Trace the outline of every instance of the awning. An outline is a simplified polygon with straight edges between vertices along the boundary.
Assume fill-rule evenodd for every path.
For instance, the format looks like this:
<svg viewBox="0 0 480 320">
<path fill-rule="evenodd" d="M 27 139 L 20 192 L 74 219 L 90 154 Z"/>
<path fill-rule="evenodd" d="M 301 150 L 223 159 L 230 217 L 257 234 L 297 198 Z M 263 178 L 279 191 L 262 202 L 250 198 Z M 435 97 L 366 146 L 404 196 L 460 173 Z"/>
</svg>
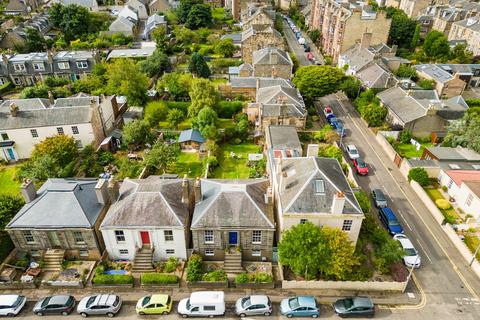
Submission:
<svg viewBox="0 0 480 320">
<path fill-rule="evenodd" d="M 12 147 L 15 143 L 15 141 L 10 141 L 10 140 L 8 141 L 1 141 L 0 144 L 0 148 L 8 147 Z"/>
</svg>

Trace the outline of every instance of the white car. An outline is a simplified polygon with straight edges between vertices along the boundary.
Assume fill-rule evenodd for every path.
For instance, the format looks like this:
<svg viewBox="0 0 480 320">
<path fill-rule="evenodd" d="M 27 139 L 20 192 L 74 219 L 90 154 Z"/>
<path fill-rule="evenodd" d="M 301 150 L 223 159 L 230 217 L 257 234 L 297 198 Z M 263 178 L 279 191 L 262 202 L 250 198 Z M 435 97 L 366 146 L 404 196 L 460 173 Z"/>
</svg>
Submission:
<svg viewBox="0 0 480 320">
<path fill-rule="evenodd" d="M 355 145 L 351 144 L 346 146 L 346 151 L 350 159 L 352 160 L 356 159 L 360 157 L 358 150 Z"/>
<path fill-rule="evenodd" d="M 417 251 L 414 247 L 411 241 L 403 234 L 396 234 L 393 238 L 398 241 L 399 241 L 401 245 L 405 252 L 405 256 L 403 258 L 404 263 L 407 267 L 412 268 L 419 268 L 421 264 L 421 259 Z"/>
<path fill-rule="evenodd" d="M 25 296 L 17 295 L 0 295 L 0 316 L 8 316 L 10 317 L 18 315 L 24 306 L 26 302 L 26 298 Z"/>
</svg>

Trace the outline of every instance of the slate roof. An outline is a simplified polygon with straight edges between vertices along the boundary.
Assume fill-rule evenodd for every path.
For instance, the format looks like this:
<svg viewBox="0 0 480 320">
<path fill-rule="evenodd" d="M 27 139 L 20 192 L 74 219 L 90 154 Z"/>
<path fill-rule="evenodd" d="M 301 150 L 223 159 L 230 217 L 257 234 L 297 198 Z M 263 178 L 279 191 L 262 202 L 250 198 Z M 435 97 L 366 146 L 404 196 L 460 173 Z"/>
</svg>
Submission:
<svg viewBox="0 0 480 320">
<path fill-rule="evenodd" d="M 298 137 L 297 131 L 295 126 L 270 125 L 267 129 L 269 133 L 269 145 L 274 149 L 283 149 L 281 150 L 289 149 L 302 150 L 302 146 Z"/>
<path fill-rule="evenodd" d="M 121 31 L 125 31 L 129 32 L 133 31 L 133 29 L 135 25 L 135 23 L 124 17 L 120 16 L 118 16 L 116 20 L 113 21 L 109 27 L 109 31 L 114 31 L 112 32 Z"/>
<path fill-rule="evenodd" d="M 262 65 L 288 65 L 293 66 L 293 63 L 288 53 L 282 50 L 275 48 L 271 47 L 267 47 L 253 52 L 252 57 L 253 65 L 261 64 Z"/>
<path fill-rule="evenodd" d="M 463 183 L 466 185 L 477 197 L 480 197 L 480 181 L 468 181 Z"/>
<path fill-rule="evenodd" d="M 457 147 L 454 148 L 450 147 L 427 147 L 426 149 L 441 161 L 455 160 L 456 161 L 480 161 L 480 154 L 479 154 L 472 150 L 467 148 Z"/>
<path fill-rule="evenodd" d="M 445 83 L 454 79 L 453 75 L 441 68 L 435 64 L 423 64 L 421 65 L 414 65 L 413 67 L 419 72 L 425 73 L 427 75 L 436 81 L 441 83 Z"/>
<path fill-rule="evenodd" d="M 220 39 L 222 40 L 227 39 L 232 39 L 234 44 L 241 44 L 242 38 L 242 34 L 240 33 L 231 33 L 233 34 L 228 34 L 222 35 Z"/>
<path fill-rule="evenodd" d="M 374 60 L 375 56 L 374 52 L 371 51 L 365 48 L 361 48 L 361 47 L 358 43 L 345 51 L 341 56 L 343 60 L 347 63 L 350 68 L 356 71 L 360 70 L 366 65 Z"/>
<path fill-rule="evenodd" d="M 478 17 L 473 17 L 459 21 L 454 22 L 453 24 L 464 27 L 471 30 L 476 32 L 480 32 L 480 22 Z"/>
<path fill-rule="evenodd" d="M 74 4 L 84 7 L 89 8 L 98 8 L 98 4 L 96 0 L 57 0 L 53 3 L 60 3 L 65 6 L 69 5 Z"/>
<path fill-rule="evenodd" d="M 146 48 L 130 49 L 115 49 L 111 50 L 107 57 L 107 60 L 115 58 L 145 58 L 151 56 L 155 52 L 156 48 L 154 47 L 144 47 Z"/>
<path fill-rule="evenodd" d="M 257 83 L 259 84 L 259 88 L 262 88 L 279 85 L 283 87 L 293 87 L 293 84 L 288 80 L 280 78 L 274 78 L 252 77 L 238 77 L 230 79 L 230 84 L 232 88 L 257 88 Z"/>
<path fill-rule="evenodd" d="M 10 0 L 6 6 L 5 9 L 5 11 L 9 12 L 27 12 L 27 5 L 21 1 L 19 0 Z"/>
<path fill-rule="evenodd" d="M 189 213 L 188 204 L 182 203 L 182 179 L 163 179 L 159 176 L 150 176 L 145 179 L 125 179 L 120 187 L 119 198 L 116 202 L 112 204 L 105 217 L 101 225 L 101 229 L 123 228 L 172 227 L 184 227 L 188 226 Z M 191 193 L 191 184 L 189 180 L 189 187 Z"/>
<path fill-rule="evenodd" d="M 257 90 L 256 99 L 256 103 L 271 104 L 282 104 L 280 103 L 292 104 L 300 108 L 304 109 L 305 105 L 303 99 L 298 90 L 298 89 L 290 87 L 283 87 L 280 85 L 275 85 L 277 86 L 264 87 Z"/>
<path fill-rule="evenodd" d="M 6 229 L 48 229 L 71 228 L 92 228 L 95 224 L 105 204 L 99 203 L 95 192 L 96 179 L 48 179 L 37 192 L 37 196 L 32 202 L 25 204 L 22 208 L 8 224 Z"/>
<path fill-rule="evenodd" d="M 265 203 L 265 197 L 269 184 L 268 179 L 228 180 L 210 179 L 206 180 L 202 179 L 201 184 L 202 200 L 196 204 L 192 220 L 191 229 L 216 228 L 228 228 L 249 229 L 253 228 L 275 230 L 273 211 L 269 205 Z"/>
<path fill-rule="evenodd" d="M 276 37 L 280 39 L 283 39 L 280 33 L 270 25 L 251 25 L 249 28 L 242 32 L 242 42 L 253 36 L 254 36 L 258 33 L 269 33 Z"/>
<path fill-rule="evenodd" d="M 290 158 L 282 159 L 281 167 L 281 171 L 276 173 L 280 203 L 283 213 L 307 213 L 330 214 L 334 195 L 339 191 L 344 193 L 346 199 L 343 213 L 348 214 L 362 214 L 360 207 L 346 178 L 338 161 L 333 158 L 303 157 L 298 158 Z M 319 195 L 315 189 L 315 180 L 323 180 L 325 193 Z"/>
<path fill-rule="evenodd" d="M 178 142 L 181 143 L 189 141 L 195 141 L 193 142 L 203 143 L 205 142 L 205 138 L 201 135 L 200 131 L 196 129 L 189 129 L 181 132 L 179 138 L 178 137 Z"/>
<path fill-rule="evenodd" d="M 356 73 L 356 77 L 366 86 L 370 88 L 382 89 L 391 87 L 396 81 L 394 77 L 390 72 L 386 70 L 376 63 L 373 63 L 368 66 L 364 68 L 360 71 Z"/>
</svg>

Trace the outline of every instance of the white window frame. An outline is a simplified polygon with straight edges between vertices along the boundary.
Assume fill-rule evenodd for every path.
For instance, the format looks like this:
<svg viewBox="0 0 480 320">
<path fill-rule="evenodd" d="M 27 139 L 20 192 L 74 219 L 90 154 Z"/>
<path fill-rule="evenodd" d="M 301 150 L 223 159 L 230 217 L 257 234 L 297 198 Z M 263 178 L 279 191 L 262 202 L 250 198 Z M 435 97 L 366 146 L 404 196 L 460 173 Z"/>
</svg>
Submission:
<svg viewBox="0 0 480 320">
<path fill-rule="evenodd" d="M 79 231 L 73 231 L 72 235 L 73 235 L 74 240 L 76 244 L 85 244 L 85 240 L 83 236 L 83 233 Z"/>
<path fill-rule="evenodd" d="M 86 249 L 83 249 L 79 250 L 79 256 L 82 257 L 88 257 L 89 255 L 89 251 Z"/>
<path fill-rule="evenodd" d="M 43 62 L 34 62 L 32 63 L 34 71 L 45 71 L 45 66 Z"/>
<path fill-rule="evenodd" d="M 57 134 L 62 135 L 64 135 L 64 131 L 63 127 L 57 127 L 56 130 L 57 130 Z"/>
<path fill-rule="evenodd" d="M 213 244 L 215 242 L 214 231 L 212 230 L 204 230 L 204 243 L 209 244 Z"/>
<path fill-rule="evenodd" d="M 32 138 L 37 138 L 39 137 L 37 129 L 30 129 L 30 132 L 32 136 Z"/>
<path fill-rule="evenodd" d="M 87 69 L 88 67 L 88 61 L 84 60 L 80 61 L 76 61 L 76 64 L 77 68 L 82 69 Z"/>
<path fill-rule="evenodd" d="M 252 244 L 261 244 L 262 242 L 262 230 L 253 230 L 252 233 Z"/>
<path fill-rule="evenodd" d="M 13 78 L 15 85 L 21 85 L 22 83 L 20 79 L 21 78 L 15 77 Z"/>
<path fill-rule="evenodd" d="M 315 181 L 314 179 L 315 193 L 318 194 L 325 194 L 325 183 L 323 179 L 316 179 Z"/>
<path fill-rule="evenodd" d="M 261 250 L 259 249 L 252 249 L 252 256 L 255 257 L 260 257 L 261 255 Z"/>
<path fill-rule="evenodd" d="M 119 255 L 123 255 L 121 256 L 127 255 L 129 254 L 129 250 L 127 249 L 119 249 Z"/>
<path fill-rule="evenodd" d="M 63 61 L 65 62 L 58 62 L 58 64 L 57 64 L 59 69 L 64 70 L 70 69 L 70 66 L 68 61 Z"/>
<path fill-rule="evenodd" d="M 353 220 L 351 219 L 347 219 L 343 221 L 342 230 L 343 231 L 351 231 L 353 224 Z"/>
<path fill-rule="evenodd" d="M 175 249 L 166 249 L 165 251 L 166 255 L 174 255 L 175 253 Z"/>
<path fill-rule="evenodd" d="M 205 251 L 205 256 L 214 256 L 215 254 L 215 252 L 213 248 L 206 248 Z"/>
<path fill-rule="evenodd" d="M 13 63 L 13 67 L 15 72 L 21 72 L 26 70 L 25 64 L 23 63 Z"/>
<path fill-rule="evenodd" d="M 79 133 L 79 131 L 78 126 L 71 126 L 72 133 L 75 135 L 78 135 Z"/>
<path fill-rule="evenodd" d="M 114 233 L 116 240 L 117 243 L 125 243 L 126 240 L 125 235 L 123 230 L 115 230 Z"/>
<path fill-rule="evenodd" d="M 35 239 L 31 231 L 29 230 L 24 230 L 22 233 L 24 239 L 27 244 L 32 244 L 36 243 Z"/>
<path fill-rule="evenodd" d="M 165 242 L 169 242 L 174 241 L 173 230 L 164 230 L 164 240 Z"/>
<path fill-rule="evenodd" d="M 468 194 L 467 198 L 466 199 L 466 206 L 470 207 L 473 201 L 473 196 L 472 194 Z"/>
</svg>

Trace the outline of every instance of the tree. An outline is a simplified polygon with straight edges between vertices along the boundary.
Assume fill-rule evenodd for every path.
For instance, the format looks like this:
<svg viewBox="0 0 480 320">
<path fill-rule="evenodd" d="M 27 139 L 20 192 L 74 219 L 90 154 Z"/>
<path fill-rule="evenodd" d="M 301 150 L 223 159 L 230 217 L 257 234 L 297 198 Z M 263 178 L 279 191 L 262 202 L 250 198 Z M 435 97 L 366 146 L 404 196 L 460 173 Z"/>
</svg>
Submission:
<svg viewBox="0 0 480 320">
<path fill-rule="evenodd" d="M 391 25 L 388 40 L 388 44 L 393 45 L 398 45 L 399 48 L 412 49 L 412 45 L 418 22 L 408 17 L 402 10 L 396 8 L 388 7 L 387 10 L 387 17 L 392 18 Z"/>
<path fill-rule="evenodd" d="M 198 129 L 202 134 L 206 138 L 211 139 L 215 138 L 216 134 L 216 122 L 218 118 L 217 113 L 210 107 L 204 107 L 199 111 L 197 116 L 193 119 L 192 124 L 193 128 Z"/>
<path fill-rule="evenodd" d="M 62 134 L 57 135 L 48 137 L 39 143 L 35 145 L 31 155 L 31 159 L 35 160 L 44 156 L 49 156 L 61 167 L 63 167 L 75 160 L 76 160 L 78 156 L 78 152 L 74 137 L 64 135 Z"/>
<path fill-rule="evenodd" d="M 42 84 L 38 84 L 40 85 L 25 87 L 21 92 L 21 97 L 22 99 L 35 98 L 43 98 L 47 99 L 49 94 L 48 93 L 49 89 L 46 85 Z"/>
<path fill-rule="evenodd" d="M 22 207 L 24 203 L 23 199 L 17 196 L 9 195 L 0 195 L 0 230 L 4 230 L 6 225 L 10 222 L 17 213 Z"/>
<path fill-rule="evenodd" d="M 177 43 L 183 44 L 183 46 L 188 46 L 199 41 L 197 33 L 185 27 L 180 27 L 176 26 L 174 30 L 175 40 L 176 38 Z"/>
<path fill-rule="evenodd" d="M 237 48 L 233 43 L 233 39 L 229 38 L 225 38 L 227 39 L 219 40 L 215 43 L 214 48 L 215 53 L 223 56 L 224 57 L 232 57 L 235 52 Z"/>
<path fill-rule="evenodd" d="M 413 35 L 411 44 L 410 48 L 415 49 L 418 45 L 420 38 L 420 25 L 418 22 L 416 25 L 415 31 Z"/>
<path fill-rule="evenodd" d="M 150 169 L 154 168 L 158 170 L 164 174 L 168 168 L 175 163 L 178 157 L 180 150 L 178 145 L 167 145 L 161 142 L 156 142 L 150 152 L 146 154 L 145 159 L 145 165 Z"/>
<path fill-rule="evenodd" d="M 430 184 L 430 180 L 428 176 L 428 174 L 424 168 L 416 167 L 418 168 L 413 168 L 409 170 L 408 177 L 409 181 L 413 180 L 417 182 L 422 186 L 426 186 Z"/>
<path fill-rule="evenodd" d="M 169 44 L 170 40 L 167 30 L 167 26 L 162 25 L 155 28 L 152 33 L 152 38 L 155 40 L 157 49 L 165 53 L 169 53 L 171 52 L 171 48 Z"/>
<path fill-rule="evenodd" d="M 29 27 L 25 29 L 26 36 L 25 49 L 26 52 L 41 52 L 46 50 L 46 42 L 43 36 L 37 29 L 30 27 Z"/>
<path fill-rule="evenodd" d="M 178 19 L 180 23 L 185 23 L 187 20 L 190 12 L 193 6 L 197 4 L 201 4 L 204 2 L 201 0 L 181 0 L 179 5 L 176 11 Z"/>
<path fill-rule="evenodd" d="M 344 78 L 344 74 L 340 69 L 329 66 L 322 66 L 312 65 L 310 66 L 302 66 L 297 70 L 293 79 L 293 82 L 297 87 L 307 101 L 313 101 L 314 98 L 321 97 L 337 91 L 341 84 Z"/>
<path fill-rule="evenodd" d="M 402 63 L 395 73 L 398 77 L 407 78 L 409 78 L 415 80 L 417 79 L 417 74 L 416 69 L 410 66 L 403 64 Z"/>
<path fill-rule="evenodd" d="M 158 126 L 159 122 L 165 120 L 169 111 L 167 107 L 164 102 L 158 101 L 160 102 L 146 104 L 147 105 L 144 112 L 144 118 L 145 120 L 151 128 Z"/>
<path fill-rule="evenodd" d="M 148 78 L 140 69 L 138 65 L 133 61 L 129 59 L 117 59 L 112 63 L 108 64 L 106 73 L 107 83 L 105 90 L 109 94 L 126 95 L 129 105 L 138 106 L 143 106 L 146 102 L 147 98 Z"/>
<path fill-rule="evenodd" d="M 209 68 L 203 56 L 198 53 L 193 53 L 190 60 L 188 68 L 191 73 L 199 77 L 205 78 L 209 77 L 211 73 Z"/>
<path fill-rule="evenodd" d="M 188 110 L 188 115 L 191 119 L 196 116 L 202 108 L 212 108 L 213 110 L 217 110 L 218 98 L 218 94 L 214 86 L 209 80 L 205 79 L 197 78 L 192 81 L 191 89 L 189 92 L 191 103 Z"/>
<path fill-rule="evenodd" d="M 192 6 L 192 7 L 188 15 L 185 25 L 187 27 L 194 30 L 203 27 L 208 27 L 212 24 L 213 20 L 210 6 L 206 4 L 196 4 Z"/>
<path fill-rule="evenodd" d="M 176 100 L 185 99 L 189 98 L 189 93 L 191 86 L 192 78 L 190 74 L 183 74 L 176 72 L 168 73 L 163 75 L 162 79 L 158 82 L 157 86 L 157 90 L 161 92 L 166 89 L 171 96 Z"/>
<path fill-rule="evenodd" d="M 362 117 L 367 122 L 369 126 L 373 127 L 377 127 L 382 125 L 385 118 L 388 112 L 386 108 L 380 105 L 380 102 L 373 91 L 369 89 L 361 94 L 355 101 L 354 103 L 357 109 Z"/>
<path fill-rule="evenodd" d="M 361 208 L 363 213 L 367 213 L 369 212 L 371 207 L 371 203 L 369 198 L 367 194 L 364 190 L 361 190 L 354 193 L 355 197 L 357 200 Z"/>
<path fill-rule="evenodd" d="M 348 76 L 343 82 L 340 87 L 341 90 L 346 94 L 349 99 L 355 99 L 359 93 L 361 85 L 361 82 L 355 78 L 351 76 Z"/>
<path fill-rule="evenodd" d="M 177 109 L 172 109 L 168 111 L 167 120 L 168 123 L 171 128 L 177 129 L 179 124 L 184 120 L 185 116 L 184 112 L 181 111 L 183 110 Z"/>
<path fill-rule="evenodd" d="M 28 160 L 28 161 L 21 165 L 17 174 L 18 178 L 27 178 L 31 179 L 35 181 L 45 181 L 49 178 L 55 178 L 62 177 L 62 168 L 58 164 L 56 160 L 49 155 L 44 155 L 36 158 Z"/>
<path fill-rule="evenodd" d="M 454 48 L 451 53 L 452 57 L 454 63 L 463 64 L 468 64 L 472 63 L 473 57 L 473 56 L 472 52 L 466 49 L 466 44 L 457 44 Z"/>
<path fill-rule="evenodd" d="M 417 83 L 422 89 L 427 90 L 433 90 L 435 87 L 435 82 L 434 80 L 422 79 Z"/>
<path fill-rule="evenodd" d="M 80 38 L 85 34 L 89 33 L 89 27 L 91 23 L 91 18 L 90 13 L 87 8 L 75 4 L 71 4 L 67 6 L 64 6 L 58 3 L 54 3 L 49 10 L 49 16 L 54 26 L 61 29 L 67 42 Z"/>
<path fill-rule="evenodd" d="M 123 143 L 127 145 L 133 145 L 135 148 L 147 142 L 149 138 L 150 133 L 150 129 L 147 122 L 144 120 L 134 120 L 124 125 L 123 130 Z"/>
<path fill-rule="evenodd" d="M 157 77 L 163 75 L 165 71 L 169 70 L 171 67 L 170 61 L 167 55 L 163 52 L 157 49 L 154 53 L 145 60 L 139 63 L 140 70 L 144 73 L 149 77 Z"/>
<path fill-rule="evenodd" d="M 469 108 L 465 113 L 462 119 L 455 121 L 450 124 L 447 129 L 447 134 L 444 140 L 443 146 L 449 146 L 453 147 L 460 146 L 468 148 L 480 153 L 480 139 L 479 135 L 480 129 L 480 107 L 478 107 L 473 104 L 474 106 Z"/>
<path fill-rule="evenodd" d="M 450 53 L 450 49 L 447 37 L 441 32 L 433 30 L 426 35 L 423 47 L 424 52 L 427 57 L 433 59 L 448 59 Z"/>
<path fill-rule="evenodd" d="M 103 172 L 103 168 L 100 164 L 98 160 L 98 156 L 94 148 L 90 145 L 86 145 L 83 149 L 80 154 L 80 162 L 78 168 L 78 175 L 88 177 L 96 177 Z"/>
<path fill-rule="evenodd" d="M 319 151 L 318 156 L 321 157 L 334 158 L 338 160 L 341 164 L 343 155 L 341 149 L 337 147 L 334 145 L 321 145 L 323 146 L 319 148 Z"/>
<path fill-rule="evenodd" d="M 319 40 L 321 35 L 319 30 L 313 30 L 309 32 L 309 35 L 313 43 L 315 43 Z"/>
</svg>

